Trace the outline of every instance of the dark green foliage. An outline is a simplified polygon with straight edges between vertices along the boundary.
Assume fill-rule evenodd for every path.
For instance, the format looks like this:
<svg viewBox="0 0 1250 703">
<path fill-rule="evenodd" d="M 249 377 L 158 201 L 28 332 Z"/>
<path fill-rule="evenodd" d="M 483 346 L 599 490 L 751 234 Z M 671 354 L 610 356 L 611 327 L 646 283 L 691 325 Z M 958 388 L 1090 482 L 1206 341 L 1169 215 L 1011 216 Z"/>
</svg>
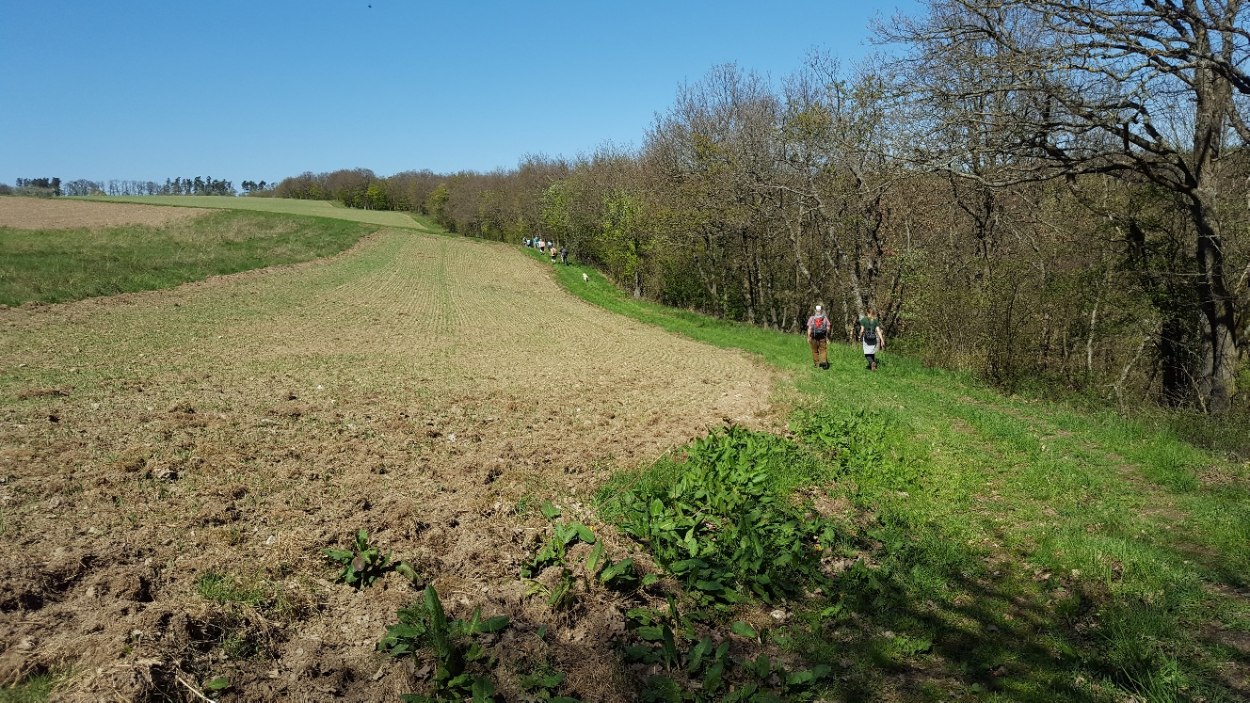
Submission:
<svg viewBox="0 0 1250 703">
<path fill-rule="evenodd" d="M 762 652 L 752 657 L 734 653 L 730 638 L 721 633 L 703 633 L 692 618 L 679 613 L 671 597 L 664 612 L 640 607 L 627 612 L 627 623 L 638 643 L 624 647 L 625 660 L 633 663 L 660 667 L 667 673 L 647 679 L 641 700 L 711 702 L 732 701 L 802 701 L 816 699 L 817 693 L 815 687 L 829 676 L 831 667 L 821 664 L 811 668 L 792 671 Z M 731 628 L 734 635 L 752 641 L 762 635 L 744 622 L 735 622 Z"/>
<path fill-rule="evenodd" d="M 574 590 L 577 582 L 573 569 L 567 558 L 569 548 L 579 542 L 596 545 L 586 563 L 587 577 L 593 576 L 594 570 L 602 560 L 603 549 L 590 529 L 581 523 L 556 523 L 550 540 L 530 560 L 522 565 L 519 575 L 530 580 L 529 594 L 541 593 L 545 595 L 549 606 L 561 611 L 572 605 L 576 597 Z M 554 586 L 548 586 L 533 579 L 550 567 L 557 567 L 561 570 Z M 542 511 L 550 520 L 561 515 L 550 503 L 544 503 Z"/>
<path fill-rule="evenodd" d="M 522 565 L 521 574 L 522 578 L 530 578 L 537 575 L 550 566 L 560 565 L 565 563 L 567 551 L 571 546 L 579 541 L 592 545 L 596 543 L 596 537 L 590 529 L 581 523 L 555 524 L 553 536 L 535 555 L 532 559 Z"/>
<path fill-rule="evenodd" d="M 401 697 L 408 703 L 441 703 L 471 698 L 474 702 L 491 700 L 494 693 L 494 684 L 488 673 L 495 662 L 483 645 L 482 638 L 506 629 L 509 622 L 505 615 L 482 619 L 478 608 L 468 620 L 448 619 L 434 586 L 427 586 L 420 604 L 398 610 L 398 623 L 389 627 L 385 636 L 378 644 L 378 650 L 397 658 L 428 648 L 434 660 L 433 690 L 429 695 L 411 694 Z"/>
<path fill-rule="evenodd" d="M 563 672 L 553 669 L 549 665 L 545 665 L 520 679 L 520 687 L 530 695 L 526 700 L 543 701 L 548 701 L 552 703 L 580 703 L 578 699 L 566 696 L 558 695 L 558 690 L 565 680 L 566 676 Z"/>
<path fill-rule="evenodd" d="M 660 468 L 667 480 L 642 481 L 616 497 L 620 528 L 647 547 L 659 563 L 682 582 L 688 593 L 704 604 L 732 604 L 752 595 L 771 602 L 826 583 L 819 569 L 819 540 L 832 541 L 835 537 L 832 526 L 796 507 L 778 487 L 780 479 L 808 460 L 800 448 L 782 438 L 734 427 L 715 432 L 690 447 L 675 476 Z"/>
</svg>

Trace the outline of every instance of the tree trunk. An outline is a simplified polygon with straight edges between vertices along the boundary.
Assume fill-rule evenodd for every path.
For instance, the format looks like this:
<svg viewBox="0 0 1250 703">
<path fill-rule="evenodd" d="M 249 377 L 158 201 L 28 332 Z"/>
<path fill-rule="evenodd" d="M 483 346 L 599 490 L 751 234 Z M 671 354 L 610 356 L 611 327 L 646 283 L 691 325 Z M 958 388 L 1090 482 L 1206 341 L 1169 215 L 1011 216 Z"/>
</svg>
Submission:
<svg viewBox="0 0 1250 703">
<path fill-rule="evenodd" d="M 1221 414 L 1229 411 L 1236 391 L 1236 377 L 1238 357 L 1234 298 L 1227 286 L 1224 271 L 1224 248 L 1216 217 L 1208 202 L 1215 174 L 1211 173 L 1220 154 L 1226 126 L 1226 117 L 1233 103 L 1232 86 L 1209 66 L 1199 66 L 1195 71 L 1196 105 L 1193 158 L 1190 174 L 1192 187 L 1187 194 L 1190 214 L 1197 232 L 1196 259 L 1198 271 L 1196 282 L 1198 297 L 1205 323 L 1207 357 L 1203 365 L 1206 372 L 1200 380 L 1200 385 L 1209 413 Z M 1200 49 L 1210 49 L 1205 31 L 1198 34 Z"/>
<path fill-rule="evenodd" d="M 1236 392 L 1236 377 L 1238 357 L 1234 298 L 1227 288 L 1223 269 L 1224 255 L 1220 236 L 1206 216 L 1205 210 L 1199 202 L 1191 210 L 1198 228 L 1197 259 L 1199 274 L 1197 278 L 1198 293 L 1205 324 L 1206 341 L 1204 352 L 1208 355 L 1203 364 L 1204 375 L 1200 380 L 1200 388 L 1209 412 L 1218 414 L 1228 412 Z"/>
</svg>

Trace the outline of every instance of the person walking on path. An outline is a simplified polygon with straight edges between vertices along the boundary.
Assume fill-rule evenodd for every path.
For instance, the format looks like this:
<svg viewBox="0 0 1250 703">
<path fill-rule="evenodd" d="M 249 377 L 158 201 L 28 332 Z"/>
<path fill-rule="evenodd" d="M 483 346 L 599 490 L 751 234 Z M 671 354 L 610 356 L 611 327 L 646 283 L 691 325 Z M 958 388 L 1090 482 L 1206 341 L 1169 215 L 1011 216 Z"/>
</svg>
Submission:
<svg viewBox="0 0 1250 703">
<path fill-rule="evenodd" d="M 827 347 L 830 323 L 821 305 L 816 305 L 814 314 L 808 318 L 806 327 L 808 340 L 812 353 L 813 365 L 825 369 L 829 368 L 827 357 Z"/>
<path fill-rule="evenodd" d="M 877 368 L 876 351 L 884 349 L 885 341 L 884 332 L 873 308 L 868 306 L 865 316 L 859 320 L 860 338 L 867 363 L 867 369 L 874 372 Z"/>
</svg>

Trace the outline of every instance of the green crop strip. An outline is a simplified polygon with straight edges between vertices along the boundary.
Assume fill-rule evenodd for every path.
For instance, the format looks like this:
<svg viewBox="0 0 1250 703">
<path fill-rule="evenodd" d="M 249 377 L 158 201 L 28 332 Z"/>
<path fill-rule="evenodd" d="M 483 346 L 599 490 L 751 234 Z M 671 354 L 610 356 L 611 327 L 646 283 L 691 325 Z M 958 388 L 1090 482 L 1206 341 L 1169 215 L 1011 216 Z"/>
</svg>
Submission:
<svg viewBox="0 0 1250 703">
<path fill-rule="evenodd" d="M 127 292 L 163 289 L 213 276 L 326 257 L 347 249 L 378 227 L 335 219 L 302 217 L 260 212 L 221 211 L 159 228 L 143 226 L 31 231 L 0 227 L 0 304 L 15 305 L 30 302 L 56 303 Z"/>
</svg>

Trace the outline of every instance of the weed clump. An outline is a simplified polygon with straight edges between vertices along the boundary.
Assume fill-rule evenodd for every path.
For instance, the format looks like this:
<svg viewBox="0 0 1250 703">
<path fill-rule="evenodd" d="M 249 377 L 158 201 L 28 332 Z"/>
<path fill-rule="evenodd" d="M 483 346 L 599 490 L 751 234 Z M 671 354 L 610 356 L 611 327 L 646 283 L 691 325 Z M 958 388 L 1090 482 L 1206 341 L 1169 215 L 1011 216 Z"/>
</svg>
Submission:
<svg viewBox="0 0 1250 703">
<path fill-rule="evenodd" d="M 505 615 L 482 619 L 478 610 L 467 620 L 448 619 L 434 586 L 427 586 L 421 601 L 415 605 L 398 611 L 398 623 L 390 627 L 376 649 L 398 658 L 428 648 L 434 659 L 433 691 L 428 695 L 410 694 L 401 697 L 407 703 L 441 703 L 445 701 L 490 700 L 494 693 L 494 682 L 489 673 L 495 663 L 482 641 L 485 636 L 500 632 L 508 626 L 509 620 Z"/>
<path fill-rule="evenodd" d="M 367 531 L 362 529 L 357 532 L 351 549 L 325 548 L 322 553 L 342 567 L 336 579 L 360 590 L 370 585 L 390 571 L 396 571 L 412 582 L 418 582 L 418 573 L 406 562 L 393 560 L 390 554 L 385 554 L 377 547 L 370 544 Z"/>
<path fill-rule="evenodd" d="M 795 473 L 809 470 L 813 460 L 797 445 L 779 437 L 731 426 L 694 443 L 687 451 L 684 463 L 656 467 L 657 474 L 647 477 L 609 500 L 608 512 L 616 515 L 620 528 L 647 548 L 661 566 L 682 582 L 688 594 L 704 605 L 727 606 L 754 595 L 767 603 L 801 594 L 806 590 L 827 585 L 820 568 L 821 546 L 837 540 L 833 525 L 794 504 L 782 489 Z"/>
</svg>

